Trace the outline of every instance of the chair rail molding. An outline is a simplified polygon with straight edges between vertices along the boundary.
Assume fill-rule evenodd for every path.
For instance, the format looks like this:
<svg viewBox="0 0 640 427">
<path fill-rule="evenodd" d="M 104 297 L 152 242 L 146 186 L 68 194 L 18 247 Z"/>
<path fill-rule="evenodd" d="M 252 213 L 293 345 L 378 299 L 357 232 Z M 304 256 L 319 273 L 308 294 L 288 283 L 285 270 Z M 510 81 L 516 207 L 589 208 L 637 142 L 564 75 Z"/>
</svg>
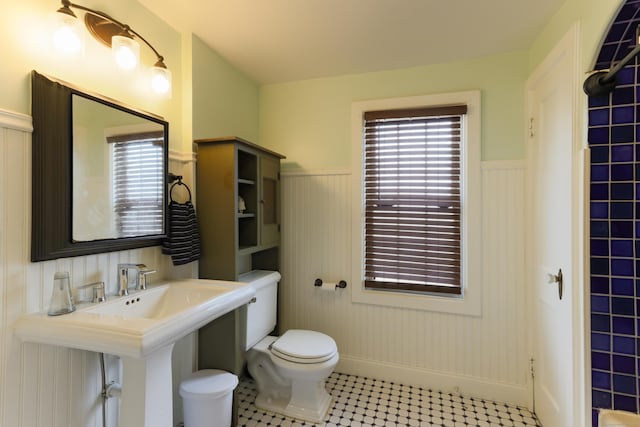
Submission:
<svg viewBox="0 0 640 427">
<path fill-rule="evenodd" d="M 32 118 L 27 115 L 6 110 L 0 108 L 0 127 L 10 129 L 27 132 L 32 132 L 33 130 Z"/>
<path fill-rule="evenodd" d="M 186 152 L 174 150 L 169 149 L 169 159 L 173 161 L 179 161 L 177 162 L 187 163 L 191 162 L 195 163 L 197 159 L 197 154 L 194 152 Z"/>
</svg>

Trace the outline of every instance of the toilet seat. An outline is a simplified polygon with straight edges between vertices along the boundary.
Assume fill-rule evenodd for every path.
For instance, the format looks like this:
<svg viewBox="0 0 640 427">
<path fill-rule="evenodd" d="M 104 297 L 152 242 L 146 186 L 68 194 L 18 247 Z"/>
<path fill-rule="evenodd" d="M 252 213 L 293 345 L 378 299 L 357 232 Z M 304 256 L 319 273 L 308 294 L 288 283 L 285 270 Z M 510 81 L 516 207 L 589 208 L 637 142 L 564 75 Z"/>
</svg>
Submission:
<svg viewBox="0 0 640 427">
<path fill-rule="evenodd" d="M 337 352 L 337 346 L 334 340 L 329 336 L 319 332 L 304 330 L 297 330 L 293 329 L 286 332 L 272 343 L 269 348 L 273 356 L 290 362 L 302 364 L 312 364 L 321 363 L 331 359 Z"/>
</svg>

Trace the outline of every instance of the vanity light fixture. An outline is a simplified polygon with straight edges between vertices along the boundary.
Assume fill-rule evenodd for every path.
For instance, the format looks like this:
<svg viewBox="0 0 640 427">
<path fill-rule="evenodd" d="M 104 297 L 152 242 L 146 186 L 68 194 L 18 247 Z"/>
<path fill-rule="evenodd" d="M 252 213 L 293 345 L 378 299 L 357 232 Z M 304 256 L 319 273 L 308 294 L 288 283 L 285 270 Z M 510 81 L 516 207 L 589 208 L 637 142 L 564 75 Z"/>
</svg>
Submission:
<svg viewBox="0 0 640 427">
<path fill-rule="evenodd" d="M 82 48 L 82 29 L 80 24 L 74 13 L 68 8 L 62 7 L 56 15 L 56 26 L 53 37 L 54 46 L 56 50 L 65 54 L 77 54 Z"/>
<path fill-rule="evenodd" d="M 112 36 L 111 42 L 113 55 L 116 62 L 120 67 L 126 70 L 132 70 L 138 65 L 140 53 L 140 44 L 134 40 L 130 32 L 128 27 L 119 32 L 119 34 Z"/>
<path fill-rule="evenodd" d="M 95 39 L 111 48 L 115 61 L 119 67 L 128 70 L 134 69 L 138 64 L 140 55 L 140 44 L 137 39 L 141 40 L 153 51 L 157 59 L 151 70 L 151 86 L 154 91 L 160 94 L 169 94 L 171 90 L 171 73 L 165 65 L 163 56 L 143 37 L 129 26 L 117 20 L 106 13 L 73 3 L 68 0 L 61 0 L 62 6 L 57 11 L 57 25 L 54 35 L 54 46 L 63 53 L 77 53 L 82 47 L 82 37 L 77 16 L 72 9 L 77 9 L 85 12 L 84 21 L 86 28 Z"/>
</svg>

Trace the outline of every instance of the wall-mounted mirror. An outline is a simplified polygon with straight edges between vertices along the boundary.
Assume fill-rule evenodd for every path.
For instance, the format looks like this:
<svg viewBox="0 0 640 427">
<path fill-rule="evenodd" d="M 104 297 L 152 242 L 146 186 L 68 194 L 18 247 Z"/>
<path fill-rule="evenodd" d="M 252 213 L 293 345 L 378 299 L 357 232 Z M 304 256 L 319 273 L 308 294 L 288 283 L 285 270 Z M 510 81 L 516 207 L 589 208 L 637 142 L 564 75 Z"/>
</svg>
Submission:
<svg viewBox="0 0 640 427">
<path fill-rule="evenodd" d="M 100 96 L 89 94 L 55 79 L 41 75 L 34 71 L 32 75 L 32 113 L 34 129 L 33 136 L 32 261 L 37 261 L 135 248 L 160 244 L 166 232 L 166 183 L 168 156 L 168 123 L 159 117 L 130 108 Z"/>
</svg>

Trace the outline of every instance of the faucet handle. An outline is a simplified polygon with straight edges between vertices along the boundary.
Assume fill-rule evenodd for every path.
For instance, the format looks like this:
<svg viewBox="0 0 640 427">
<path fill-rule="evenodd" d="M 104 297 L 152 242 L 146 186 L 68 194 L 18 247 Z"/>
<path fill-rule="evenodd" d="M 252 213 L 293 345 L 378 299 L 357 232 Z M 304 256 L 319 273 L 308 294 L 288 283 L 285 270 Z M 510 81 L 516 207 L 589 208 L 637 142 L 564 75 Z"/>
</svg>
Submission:
<svg viewBox="0 0 640 427">
<path fill-rule="evenodd" d="M 147 275 L 150 274 L 157 272 L 155 270 L 147 267 L 143 265 L 139 265 L 142 266 L 138 268 L 138 277 L 137 290 L 143 290 L 147 289 Z"/>
<path fill-rule="evenodd" d="M 92 295 L 91 302 L 96 303 L 106 302 L 105 289 L 105 285 L 103 281 L 98 281 L 79 287 L 78 290 L 85 290 L 91 287 Z"/>
<path fill-rule="evenodd" d="M 93 297 L 92 299 L 94 303 L 101 303 L 106 301 L 105 286 L 104 282 L 97 282 L 99 283 L 94 283 L 92 288 L 93 290 Z"/>
</svg>

